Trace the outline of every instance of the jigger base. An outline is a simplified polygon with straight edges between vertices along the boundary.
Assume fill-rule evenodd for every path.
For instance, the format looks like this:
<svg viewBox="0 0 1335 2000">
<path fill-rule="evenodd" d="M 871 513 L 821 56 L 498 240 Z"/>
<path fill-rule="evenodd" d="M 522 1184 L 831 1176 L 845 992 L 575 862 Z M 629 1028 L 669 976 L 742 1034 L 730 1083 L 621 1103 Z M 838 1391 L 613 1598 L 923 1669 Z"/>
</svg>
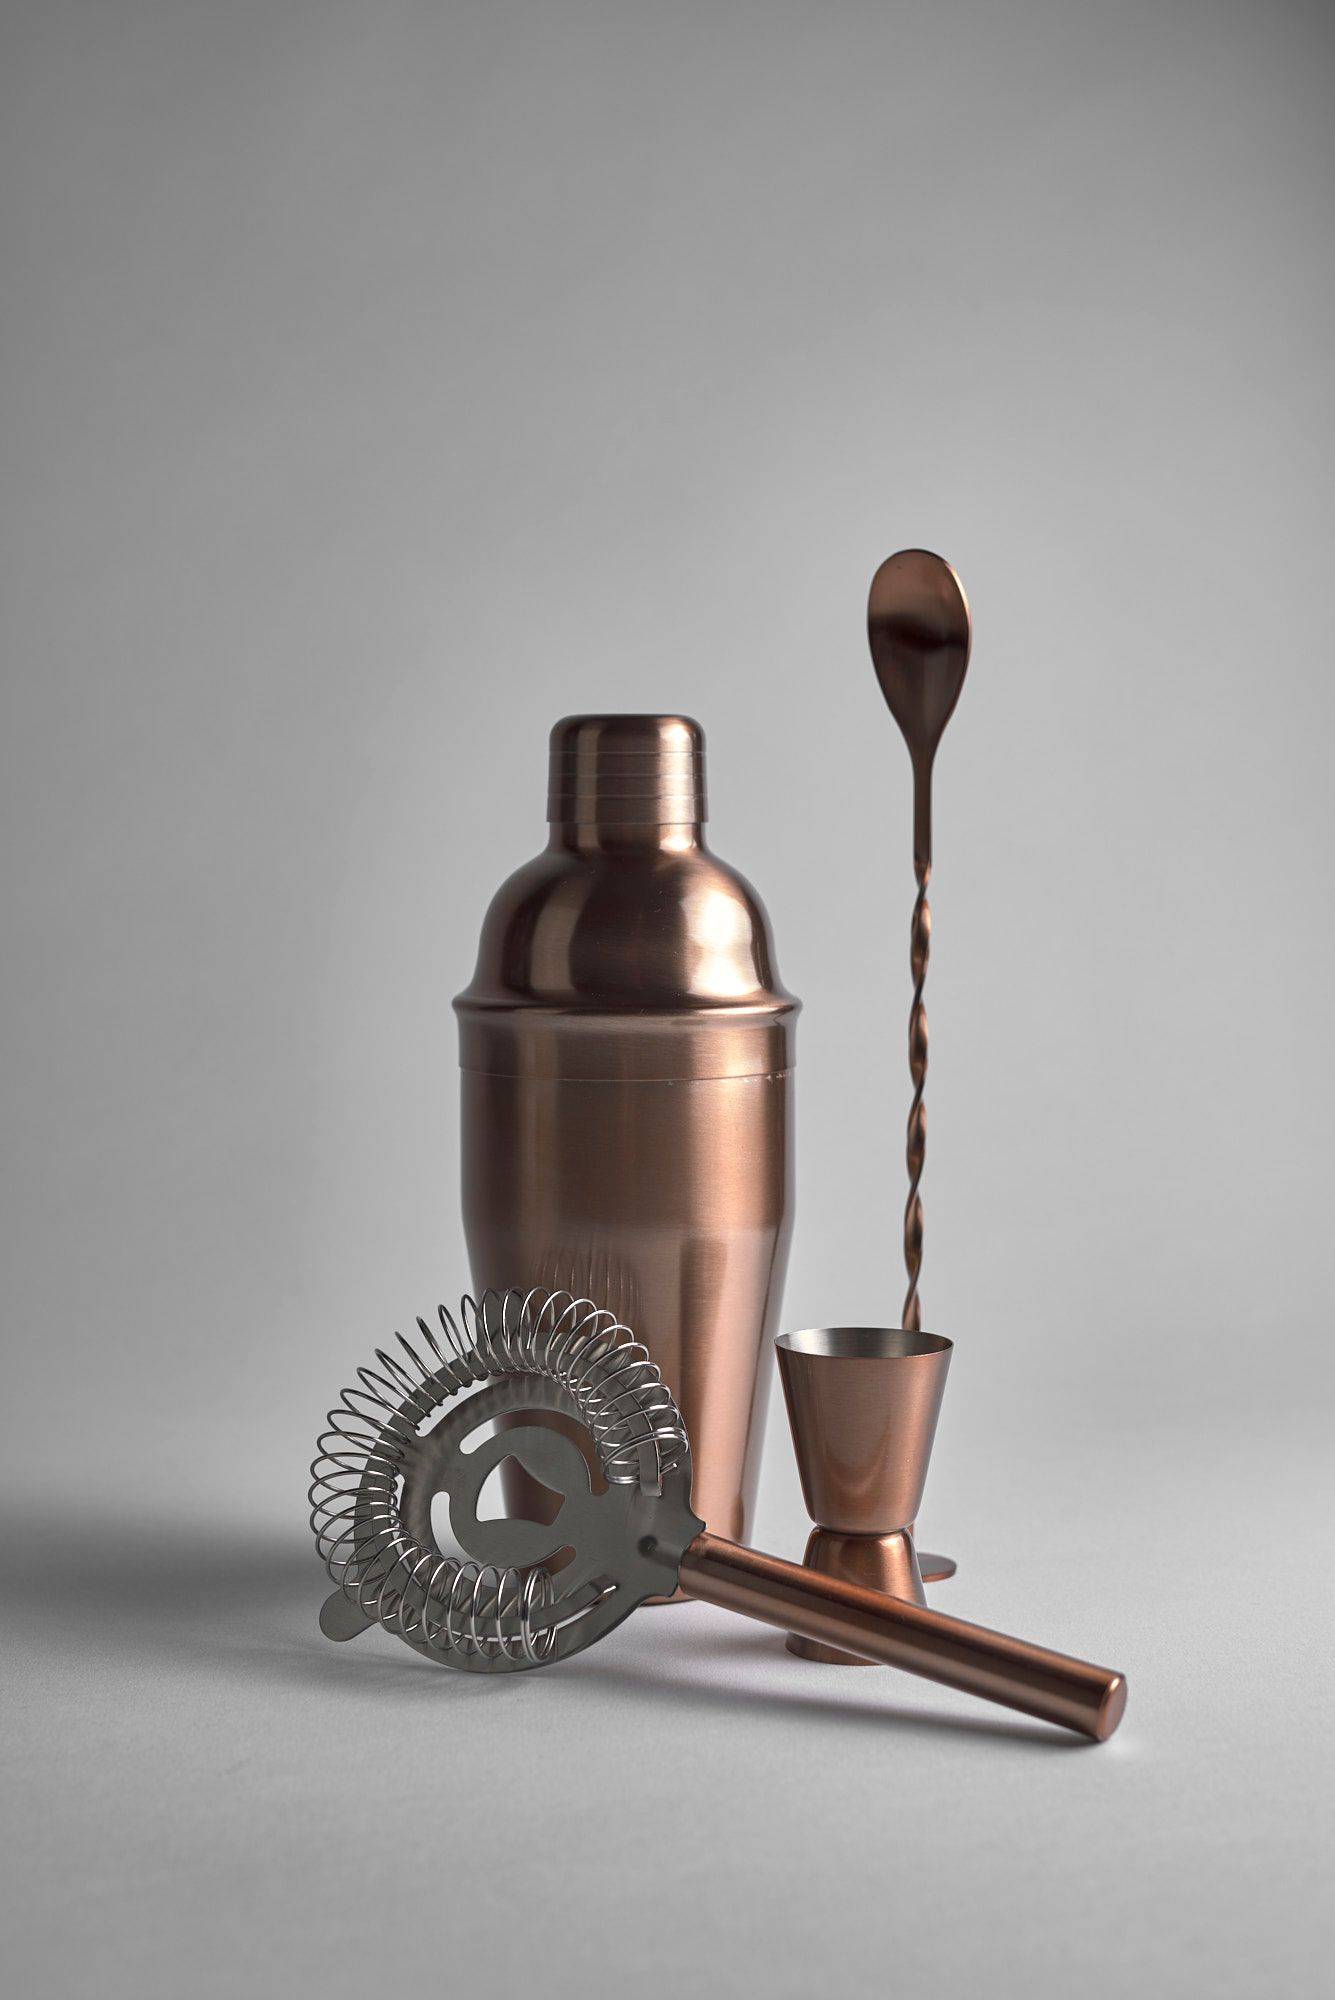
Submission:
<svg viewBox="0 0 1335 2000">
<path fill-rule="evenodd" d="M 847 1535 L 817 1528 L 812 1531 L 803 1557 L 804 1566 L 826 1575 L 920 1605 L 926 1605 L 922 1570 L 909 1529 L 882 1535 Z M 824 1664 L 860 1666 L 876 1664 L 840 1650 L 790 1633 L 786 1641 L 787 1649 L 800 1658 Z M 939 1575 L 952 1574 L 955 1566 L 948 1558 L 930 1557 L 932 1564 L 948 1563 L 948 1568 L 934 1572 Z"/>
</svg>

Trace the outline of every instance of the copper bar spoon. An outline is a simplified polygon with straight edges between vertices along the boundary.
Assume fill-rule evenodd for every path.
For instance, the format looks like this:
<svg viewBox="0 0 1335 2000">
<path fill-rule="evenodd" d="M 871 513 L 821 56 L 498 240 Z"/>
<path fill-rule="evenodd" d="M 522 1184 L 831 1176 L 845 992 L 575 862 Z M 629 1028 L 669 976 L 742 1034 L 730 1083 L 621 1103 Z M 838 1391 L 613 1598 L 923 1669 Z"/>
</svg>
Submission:
<svg viewBox="0 0 1335 2000">
<path fill-rule="evenodd" d="M 904 1257 L 908 1281 L 901 1322 L 905 1331 L 920 1331 L 922 1322 L 919 1286 L 923 1240 L 923 1215 L 920 1189 L 927 1145 L 924 1094 L 928 1054 L 928 1033 L 923 994 L 930 947 L 931 915 L 926 893 L 932 870 L 931 785 L 936 750 L 962 690 L 970 655 L 971 619 L 965 591 L 953 567 L 937 554 L 911 548 L 891 556 L 877 569 L 871 585 L 868 608 L 869 645 L 881 692 L 904 737 L 912 763 L 914 790 L 913 854 L 917 893 L 912 915 L 910 953 L 913 988 L 909 1028 L 909 1060 L 913 1091 L 908 1121 L 906 1151 L 909 1182 L 903 1227 Z"/>
</svg>

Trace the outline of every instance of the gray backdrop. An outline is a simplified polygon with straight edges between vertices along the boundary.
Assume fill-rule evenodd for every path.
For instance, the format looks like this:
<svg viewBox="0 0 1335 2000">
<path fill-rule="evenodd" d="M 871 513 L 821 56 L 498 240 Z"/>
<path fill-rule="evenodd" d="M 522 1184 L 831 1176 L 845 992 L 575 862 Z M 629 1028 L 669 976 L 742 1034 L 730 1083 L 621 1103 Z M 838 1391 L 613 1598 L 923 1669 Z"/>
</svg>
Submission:
<svg viewBox="0 0 1335 2000">
<path fill-rule="evenodd" d="M 1323 4 L 626 5 L 11 0 L 2 9 L 5 1027 L 6 1954 L 16 1984 L 43 1996 L 360 1994 L 432 1979 L 449 1991 L 828 1992 L 1289 1995 L 1316 1992 L 1330 1857 L 1330 1469 L 1332 802 L 1326 583 L 1332 528 L 1332 23 Z M 325 1647 L 303 1489 L 316 1426 L 351 1365 L 407 1315 L 460 1289 L 453 1017 L 491 889 L 542 840 L 545 732 L 570 708 L 687 709 L 709 733 L 715 843 L 765 894 L 785 980 L 800 994 L 798 1230 L 784 1322 L 896 1319 L 905 1073 L 909 768 L 867 664 L 862 607 L 875 564 L 906 542 L 937 547 L 960 567 L 976 613 L 975 663 L 938 768 L 925 1310 L 958 1344 L 924 1522 L 962 1565 L 934 1601 L 1126 1668 L 1132 1701 L 1118 1741 L 1097 1752 L 905 1678 L 799 1667 L 769 1634 L 700 1608 L 649 1614 L 566 1672 L 498 1687 L 434 1673 L 383 1637 Z M 761 1497 L 760 1540 L 796 1553 L 805 1522 L 776 1397 Z"/>
</svg>

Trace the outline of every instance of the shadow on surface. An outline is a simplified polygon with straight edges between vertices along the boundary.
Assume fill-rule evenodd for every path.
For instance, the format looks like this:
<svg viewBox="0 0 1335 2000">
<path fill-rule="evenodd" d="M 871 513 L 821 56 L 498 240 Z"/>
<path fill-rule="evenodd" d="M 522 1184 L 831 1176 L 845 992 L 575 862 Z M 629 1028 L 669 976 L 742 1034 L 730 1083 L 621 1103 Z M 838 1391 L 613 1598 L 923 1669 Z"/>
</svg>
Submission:
<svg viewBox="0 0 1335 2000">
<path fill-rule="evenodd" d="M 68 1510 L 5 1511 L 0 1560 L 7 1601 L 30 1617 L 117 1617 L 213 1623 L 230 1610 L 290 1602 L 294 1594 L 309 1595 L 320 1574 L 308 1538 L 273 1534 L 257 1527 L 227 1523 L 173 1523 L 155 1517 L 97 1514 L 91 1506 Z"/>
<path fill-rule="evenodd" d="M 737 1633 L 702 1632 L 650 1662 L 599 1654 L 571 1665 L 585 1684 L 604 1690 L 653 1692 L 675 1707 L 699 1714 L 722 1713 L 769 1716 L 848 1729 L 868 1728 L 948 1738 L 983 1737 L 1039 1750 L 1071 1751 L 1097 1747 L 1068 1732 L 979 1703 L 975 1713 L 960 1715 L 916 1710 L 886 1696 L 912 1688 L 912 1678 L 878 1667 L 815 1666 L 786 1656 L 778 1631 L 739 1621 Z M 749 1686 L 725 1675 L 729 1667 L 745 1671 L 769 1667 L 784 1683 Z M 680 1618 L 690 1615 L 677 1607 L 662 1615 Z"/>
<path fill-rule="evenodd" d="M 100 1650 L 131 1658 L 168 1660 L 250 1677 L 397 1701 L 496 1699 L 529 1677 L 450 1674 L 373 1630 L 341 1646 L 322 1638 L 315 1620 L 327 1588 L 307 1535 L 277 1533 L 257 1525 L 203 1521 L 172 1523 L 153 1516 L 96 1516 L 86 1509 L 28 1511 L 7 1509 L 0 1544 L 6 1605 L 37 1646 L 45 1633 L 57 1646 L 85 1640 L 92 1627 Z M 544 1676 L 561 1708 L 602 1707 L 610 1693 L 671 1703 L 677 1712 L 769 1716 L 850 1729 L 896 1730 L 952 1738 L 982 1736 L 1043 1751 L 1088 1748 L 1081 1738 L 981 1706 L 969 1715 L 918 1712 L 895 1699 L 910 1683 L 875 1669 L 816 1668 L 785 1658 L 781 1634 L 736 1618 L 723 1627 L 701 1620 L 698 1607 L 678 1605 L 641 1610 L 630 1632 Z"/>
<path fill-rule="evenodd" d="M 415 1681 L 440 1697 L 439 1671 L 404 1648 L 371 1642 L 337 1647 L 321 1637 L 316 1620 L 328 1586 L 309 1536 L 297 1521 L 290 1533 L 253 1523 L 198 1518 L 174 1521 L 146 1513 L 97 1512 L 91 1507 L 4 1510 L 0 1561 L 5 1601 L 31 1644 L 65 1648 L 94 1642 L 103 1656 L 141 1662 L 162 1661 L 261 1681 L 329 1685 L 337 1683 L 403 1695 Z M 467 1691 L 465 1676 L 448 1676 L 451 1685 Z"/>
</svg>

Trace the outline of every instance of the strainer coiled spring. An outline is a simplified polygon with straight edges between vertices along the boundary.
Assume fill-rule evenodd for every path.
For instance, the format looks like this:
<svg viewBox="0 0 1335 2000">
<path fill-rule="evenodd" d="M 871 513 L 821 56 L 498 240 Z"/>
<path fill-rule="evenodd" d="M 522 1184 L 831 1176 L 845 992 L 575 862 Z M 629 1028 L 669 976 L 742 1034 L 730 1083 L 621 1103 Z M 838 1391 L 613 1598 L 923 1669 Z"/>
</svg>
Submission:
<svg viewBox="0 0 1335 2000">
<path fill-rule="evenodd" d="M 556 1591 L 550 1571 L 481 1564 L 445 1554 L 408 1531 L 400 1512 L 404 1476 L 424 1428 L 458 1392 L 509 1376 L 536 1375 L 554 1382 L 568 1397 L 592 1438 L 607 1485 L 659 1489 L 665 1476 L 690 1461 L 682 1418 L 647 1351 L 611 1313 L 569 1293 L 512 1290 L 462 1298 L 457 1319 L 441 1304 L 438 1330 L 418 1318 L 418 1345 L 397 1333 L 399 1354 L 380 1349 L 330 1412 L 311 1470 L 311 1525 L 325 1567 L 361 1623 L 378 1622 L 430 1657 L 449 1662 L 542 1664 L 557 1640 Z"/>
</svg>

